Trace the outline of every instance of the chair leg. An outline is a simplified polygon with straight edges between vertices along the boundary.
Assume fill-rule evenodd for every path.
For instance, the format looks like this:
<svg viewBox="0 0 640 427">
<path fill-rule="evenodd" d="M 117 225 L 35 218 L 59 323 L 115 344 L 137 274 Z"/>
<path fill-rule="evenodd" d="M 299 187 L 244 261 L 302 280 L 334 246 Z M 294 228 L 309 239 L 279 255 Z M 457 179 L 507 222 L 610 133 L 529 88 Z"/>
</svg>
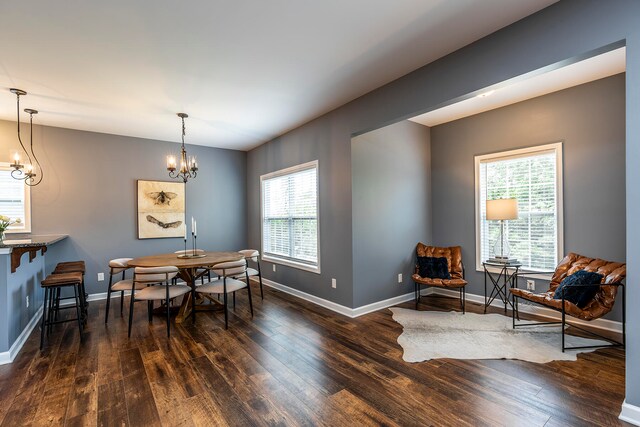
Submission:
<svg viewBox="0 0 640 427">
<path fill-rule="evenodd" d="M 565 330 L 566 320 L 565 305 L 564 292 L 562 292 L 562 320 L 561 324 L 562 344 L 562 351 L 564 354 L 565 350 Z"/>
<path fill-rule="evenodd" d="M 258 265 L 258 273 L 260 288 L 261 297 L 262 301 L 264 299 L 263 288 L 263 282 L 262 278 L 261 271 L 260 263 L 258 261 L 257 267 Z"/>
<path fill-rule="evenodd" d="M 120 294 L 120 303 L 121 313 L 121 317 L 123 316 L 124 298 L 124 291 L 121 291 Z"/>
<path fill-rule="evenodd" d="M 148 304 L 148 321 L 151 323 L 153 319 L 153 312 L 152 314 L 153 308 L 153 301 L 151 300 L 149 300 L 147 306 Z"/>
<path fill-rule="evenodd" d="M 245 272 L 247 281 L 247 287 L 249 303 L 250 307 L 251 315 L 253 318 L 253 309 L 252 302 L 251 287 L 250 285 L 248 273 Z"/>
<path fill-rule="evenodd" d="M 45 288 L 44 299 L 42 319 L 41 330 L 40 351 L 43 347 L 44 338 L 45 334 L 45 330 L 47 327 L 47 315 L 49 314 L 47 308 L 48 299 L 50 299 L 49 294 L 49 288 Z"/>
<path fill-rule="evenodd" d="M 54 290 L 55 294 L 55 298 L 52 302 L 52 307 L 56 309 L 52 312 L 55 316 L 55 320 L 58 320 L 59 308 L 60 304 L 60 300 L 61 288 L 55 288 Z"/>
<path fill-rule="evenodd" d="M 74 285 L 74 294 L 76 305 L 76 312 L 78 325 L 79 329 L 80 339 L 81 344 L 83 341 L 83 326 L 81 310 L 84 308 L 82 302 L 80 292 L 82 292 L 82 289 L 80 285 Z"/>
<path fill-rule="evenodd" d="M 130 297 L 129 310 L 128 334 L 129 339 L 131 335 L 132 322 L 133 320 L 133 315 L 135 299 L 133 292 Z"/>
<path fill-rule="evenodd" d="M 48 308 L 47 321 L 46 332 L 48 336 L 50 333 L 54 319 L 54 315 L 58 316 L 57 315 L 57 311 L 55 310 L 56 294 L 59 288 L 53 288 L 49 290 L 49 297 Z"/>
<path fill-rule="evenodd" d="M 225 324 L 225 330 L 228 329 L 228 298 L 226 286 L 226 275 L 223 279 L 223 285 L 224 295 L 223 293 L 224 300 L 224 304 Z"/>
<path fill-rule="evenodd" d="M 420 289 L 419 284 L 414 282 L 415 303 L 415 309 L 418 310 L 419 298 Z"/>
<path fill-rule="evenodd" d="M 166 290 L 166 316 L 167 334 L 167 338 L 171 337 L 170 336 L 170 305 L 169 292 L 169 288 L 167 285 Z"/>
<path fill-rule="evenodd" d="M 113 274 L 110 274 L 110 276 L 107 293 L 106 309 L 105 314 L 105 324 L 108 323 L 109 312 L 110 308 L 111 296 L 111 289 L 113 277 Z"/>
<path fill-rule="evenodd" d="M 233 308 L 235 311 L 236 305 L 236 292 L 233 292 L 233 298 L 232 296 L 233 302 Z"/>
</svg>

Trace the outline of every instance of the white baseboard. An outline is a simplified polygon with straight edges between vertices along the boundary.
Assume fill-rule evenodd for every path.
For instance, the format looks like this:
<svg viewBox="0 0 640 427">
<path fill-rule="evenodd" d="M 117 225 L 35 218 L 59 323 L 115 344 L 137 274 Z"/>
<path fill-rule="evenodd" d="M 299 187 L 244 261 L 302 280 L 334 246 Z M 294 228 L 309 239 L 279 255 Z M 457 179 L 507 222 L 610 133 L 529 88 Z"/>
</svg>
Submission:
<svg viewBox="0 0 640 427">
<path fill-rule="evenodd" d="M 0 353 L 0 365 L 12 363 L 22 348 L 28 338 L 40 320 L 43 312 L 43 307 L 41 306 L 24 329 L 17 339 L 13 344 L 8 351 Z"/>
<path fill-rule="evenodd" d="M 622 409 L 619 418 L 621 420 L 640 427 L 640 407 L 634 405 L 628 404 L 625 399 L 622 405 Z"/>
<path fill-rule="evenodd" d="M 404 302 L 413 300 L 415 296 L 413 292 L 391 298 L 370 304 L 355 308 L 350 308 L 336 303 L 298 290 L 281 284 L 263 277 L 263 284 L 286 293 L 310 302 L 328 309 L 348 317 L 353 318 Z"/>
<path fill-rule="evenodd" d="M 622 333 L 622 326 L 621 322 L 604 319 L 596 319 L 592 321 L 586 321 L 570 317 L 568 322 L 596 329 L 605 330 L 620 333 Z M 520 312 L 524 313 L 533 314 L 542 317 L 557 320 L 561 320 L 561 314 L 555 310 L 543 307 L 520 303 L 518 307 Z M 435 288 L 430 288 L 433 294 L 443 295 L 457 298 L 459 294 L 458 290 L 453 290 L 433 287 Z M 475 303 L 484 304 L 485 299 L 484 295 L 466 293 L 466 300 Z M 491 306 L 504 308 L 504 305 L 500 300 L 493 300 Z"/>
</svg>

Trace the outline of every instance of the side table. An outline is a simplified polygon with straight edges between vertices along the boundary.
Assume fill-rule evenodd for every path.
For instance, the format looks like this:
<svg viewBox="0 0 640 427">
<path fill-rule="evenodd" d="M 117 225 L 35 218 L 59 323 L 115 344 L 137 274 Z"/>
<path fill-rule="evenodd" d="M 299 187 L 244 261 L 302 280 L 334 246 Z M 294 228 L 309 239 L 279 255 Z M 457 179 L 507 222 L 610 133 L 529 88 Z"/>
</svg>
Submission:
<svg viewBox="0 0 640 427">
<path fill-rule="evenodd" d="M 517 287 L 517 283 L 519 271 L 522 264 L 518 262 L 504 263 L 488 261 L 483 261 L 484 273 L 485 300 L 484 309 L 485 314 L 488 306 L 498 297 L 504 304 L 504 311 L 507 312 L 507 306 L 511 306 L 511 310 L 516 310 L 509 296 L 508 289 L 510 288 Z M 487 293 L 487 278 L 493 287 L 488 295 Z M 500 272 L 490 271 L 492 267 Z"/>
</svg>

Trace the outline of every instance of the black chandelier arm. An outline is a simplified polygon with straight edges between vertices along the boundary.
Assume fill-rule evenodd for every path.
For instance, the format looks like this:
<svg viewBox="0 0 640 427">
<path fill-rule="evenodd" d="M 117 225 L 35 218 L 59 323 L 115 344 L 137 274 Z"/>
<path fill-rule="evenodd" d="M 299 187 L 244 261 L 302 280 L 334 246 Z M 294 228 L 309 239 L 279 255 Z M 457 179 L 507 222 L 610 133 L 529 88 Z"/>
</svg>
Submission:
<svg viewBox="0 0 640 427">
<path fill-rule="evenodd" d="M 27 178 L 26 174 L 23 173 L 21 169 L 13 169 L 10 173 L 12 177 L 13 178 L 17 180 L 26 180 Z"/>
<path fill-rule="evenodd" d="M 31 158 L 21 139 L 20 128 L 20 94 L 18 93 L 16 94 L 17 100 L 17 132 L 18 140 L 24 152 L 25 153 L 30 164 L 32 163 Z"/>
<path fill-rule="evenodd" d="M 42 182 L 44 176 L 44 172 L 39 161 L 36 156 L 33 147 L 33 111 L 30 114 L 30 145 L 31 153 L 37 165 L 37 170 L 39 170 L 39 177 L 37 181 L 34 181 L 33 176 L 29 176 L 29 179 L 24 182 L 30 186 L 35 186 Z M 35 165 L 32 164 L 33 168 L 32 170 L 36 170 Z"/>
</svg>

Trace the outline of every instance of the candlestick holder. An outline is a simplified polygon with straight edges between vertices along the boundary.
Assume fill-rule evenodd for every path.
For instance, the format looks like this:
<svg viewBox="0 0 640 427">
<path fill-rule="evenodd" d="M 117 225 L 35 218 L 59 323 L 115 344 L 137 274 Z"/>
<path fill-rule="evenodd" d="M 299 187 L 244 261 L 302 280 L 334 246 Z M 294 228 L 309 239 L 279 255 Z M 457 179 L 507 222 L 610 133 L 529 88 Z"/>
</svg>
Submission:
<svg viewBox="0 0 640 427">
<path fill-rule="evenodd" d="M 187 252 L 187 242 L 186 238 L 184 241 L 185 247 L 184 253 L 177 256 L 177 258 L 184 259 L 198 258 L 202 258 L 206 256 L 206 254 L 204 253 L 198 253 L 197 250 L 197 237 L 193 232 L 192 235 L 192 248 L 191 252 Z"/>
</svg>

